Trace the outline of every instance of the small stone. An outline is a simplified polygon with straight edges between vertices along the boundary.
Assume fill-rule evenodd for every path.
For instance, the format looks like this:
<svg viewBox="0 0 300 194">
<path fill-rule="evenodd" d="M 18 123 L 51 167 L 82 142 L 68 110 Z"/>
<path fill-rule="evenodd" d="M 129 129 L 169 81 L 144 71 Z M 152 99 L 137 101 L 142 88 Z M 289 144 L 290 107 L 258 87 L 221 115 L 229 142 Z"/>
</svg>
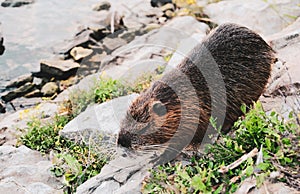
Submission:
<svg viewBox="0 0 300 194">
<path fill-rule="evenodd" d="M 168 3 L 166 4 L 161 7 L 160 6 L 161 11 L 166 12 L 168 10 L 174 11 L 175 9 L 175 8 L 174 4 L 170 3 Z"/>
<path fill-rule="evenodd" d="M 28 82 L 32 82 L 33 80 L 33 78 L 31 74 L 25 74 L 27 75 L 23 75 L 9 82 L 6 86 L 6 88 L 17 87 L 21 86 L 22 85 L 23 85 Z"/>
<path fill-rule="evenodd" d="M 108 1 L 104 1 L 99 3 L 93 7 L 93 11 L 97 11 L 108 10 L 110 9 L 111 5 Z"/>
<path fill-rule="evenodd" d="M 43 83 L 43 79 L 41 78 L 34 77 L 32 82 L 33 82 L 34 85 L 40 88 L 39 86 Z"/>
<path fill-rule="evenodd" d="M 165 17 L 161 17 L 159 18 L 158 19 L 159 23 L 164 24 L 167 20 L 167 18 Z"/>
<path fill-rule="evenodd" d="M 40 63 L 40 74 L 45 76 L 46 77 L 54 77 L 58 79 L 66 79 L 73 75 L 75 75 L 77 71 L 80 66 L 78 63 L 74 62 L 71 60 L 45 60 Z"/>
<path fill-rule="evenodd" d="M 77 61 L 90 55 L 94 52 L 93 51 L 92 49 L 88 49 L 81 47 L 75 47 L 70 51 L 70 55 Z"/>
<path fill-rule="evenodd" d="M 44 96 L 52 96 L 58 91 L 58 87 L 56 83 L 54 82 L 50 82 L 48 83 L 47 83 L 42 87 L 41 92 L 43 95 Z"/>
<path fill-rule="evenodd" d="M 19 7 L 25 5 L 34 3 L 34 0 L 6 0 L 0 4 L 2 5 L 0 6 L 5 7 Z"/>
<path fill-rule="evenodd" d="M 174 16 L 174 12 L 170 10 L 167 10 L 165 13 L 165 14 L 168 18 L 172 18 Z"/>
</svg>

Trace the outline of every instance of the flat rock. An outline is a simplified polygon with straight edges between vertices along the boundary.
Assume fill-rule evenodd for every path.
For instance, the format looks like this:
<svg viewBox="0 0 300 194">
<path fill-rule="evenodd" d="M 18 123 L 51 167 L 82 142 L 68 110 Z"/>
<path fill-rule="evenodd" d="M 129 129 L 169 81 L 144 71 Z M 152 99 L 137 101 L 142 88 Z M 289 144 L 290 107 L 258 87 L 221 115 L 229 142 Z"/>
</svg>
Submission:
<svg viewBox="0 0 300 194">
<path fill-rule="evenodd" d="M 57 50 L 55 51 L 61 54 L 69 55 L 69 52 L 75 47 L 81 47 L 86 48 L 90 45 L 96 44 L 95 43 L 95 41 L 97 41 L 105 37 L 107 35 L 102 31 L 106 30 L 105 26 L 98 25 L 96 30 L 88 29 L 83 29 L 81 32 L 77 33 L 73 39 L 65 42 L 61 45 L 55 46 L 58 47 L 54 50 Z"/>
<path fill-rule="evenodd" d="M 126 193 L 131 194 L 140 193 L 142 184 L 142 179 L 149 174 L 148 169 L 151 169 L 152 165 L 150 161 L 154 157 L 155 157 L 153 153 L 150 153 L 142 155 L 133 155 L 129 156 L 125 154 L 122 156 L 118 156 L 112 161 L 103 167 L 100 174 L 88 180 L 77 188 L 76 194 L 95 194 L 104 192 L 107 193 L 122 194 Z"/>
<path fill-rule="evenodd" d="M 127 43 L 124 39 L 118 38 L 111 38 L 105 37 L 103 40 L 103 46 L 107 49 L 106 51 L 107 53 L 111 53 L 114 50 L 126 44 Z"/>
<path fill-rule="evenodd" d="M 288 46 L 299 43 L 300 41 L 300 18 L 297 19 L 297 20 L 290 25 L 285 28 L 281 31 L 279 32 L 266 37 L 266 38 L 272 47 L 272 48 L 276 50 L 276 51 Z"/>
<path fill-rule="evenodd" d="M 42 87 L 41 92 L 43 95 L 44 96 L 52 96 L 57 93 L 59 88 L 58 89 L 58 85 L 54 82 L 49 82 L 47 83 Z"/>
<path fill-rule="evenodd" d="M 46 77 L 54 77 L 58 79 L 66 79 L 70 77 L 71 76 L 76 75 L 76 73 L 78 69 L 80 66 L 78 63 L 74 62 L 71 60 L 44 60 L 46 61 L 41 61 L 40 66 L 40 70 L 39 74 L 43 75 Z"/>
<path fill-rule="evenodd" d="M 6 86 L 6 88 L 17 87 L 21 87 L 19 86 L 23 85 L 28 82 L 32 82 L 33 81 L 33 77 L 32 74 L 26 74 L 24 75 L 23 75 L 17 78 L 10 81 Z"/>
<path fill-rule="evenodd" d="M 1 95 L 1 99 L 6 102 L 8 102 L 19 97 L 21 97 L 27 93 L 31 92 L 34 88 L 34 84 L 29 82 L 26 83 L 20 87 L 15 89 L 11 91 L 6 92 L 2 94 Z"/>
<path fill-rule="evenodd" d="M 5 7 L 19 7 L 24 5 L 31 4 L 35 2 L 34 0 L 6 0 L 0 4 L 2 5 L 0 6 Z"/>
<path fill-rule="evenodd" d="M 94 52 L 93 51 L 92 49 L 88 49 L 81 47 L 75 47 L 70 51 L 70 55 L 77 61 L 90 55 Z"/>
<path fill-rule="evenodd" d="M 226 1 L 221 1 L 217 3 L 213 3 L 205 6 L 204 11 L 214 23 L 221 24 L 227 22 L 235 23 L 246 26 L 262 35 L 269 35 L 280 31 L 294 21 L 294 16 L 296 17 L 300 15 L 300 7 L 298 6 L 300 2 L 299 0 L 291 0 L 269 1 L 254 0 L 250 1 L 244 0 L 230 0 Z"/>
<path fill-rule="evenodd" d="M 11 146 L 0 146 L 0 159 L 1 163 L 0 170 L 0 193 L 11 193 L 22 194 L 30 191 L 30 193 L 63 193 L 62 186 L 62 182 L 56 178 L 51 174 L 50 169 L 52 165 L 51 161 L 42 156 L 39 152 L 31 150 L 25 146 L 21 146 L 18 148 Z"/>
<path fill-rule="evenodd" d="M 67 124 L 64 128 L 60 133 L 62 136 L 78 141 L 83 141 L 78 138 L 84 138 L 83 140 L 95 139 L 96 143 L 99 134 L 110 135 L 114 135 L 118 133 L 121 120 L 124 116 L 131 102 L 137 95 L 136 93 L 131 95 L 117 98 L 107 102 L 99 104 L 92 105 Z"/>
</svg>

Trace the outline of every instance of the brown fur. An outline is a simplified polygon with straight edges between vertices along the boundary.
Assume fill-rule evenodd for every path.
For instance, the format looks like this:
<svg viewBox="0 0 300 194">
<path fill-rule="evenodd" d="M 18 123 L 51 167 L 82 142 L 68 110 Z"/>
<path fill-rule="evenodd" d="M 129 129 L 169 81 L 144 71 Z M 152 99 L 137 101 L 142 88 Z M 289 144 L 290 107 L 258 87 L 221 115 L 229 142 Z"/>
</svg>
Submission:
<svg viewBox="0 0 300 194">
<path fill-rule="evenodd" d="M 234 24 L 223 24 L 213 31 L 202 43 L 195 47 L 189 55 L 175 69 L 170 72 L 165 74 L 162 79 L 153 83 L 148 90 L 141 94 L 132 104 L 127 112 L 126 118 L 121 122 L 121 128 L 118 139 L 118 143 L 122 146 L 134 149 L 150 145 L 173 144 L 172 149 L 180 150 L 189 145 L 199 145 L 202 141 L 209 125 L 209 120 L 211 116 L 217 119 L 217 123 L 222 126 L 222 131 L 227 132 L 233 124 L 242 113 L 240 108 L 243 103 L 249 106 L 260 97 L 263 91 L 270 75 L 271 65 L 275 60 L 273 51 L 259 35 L 248 29 Z M 218 77 L 217 71 L 221 72 Z M 214 66 L 215 62 L 218 70 Z M 222 78 L 221 81 L 216 78 Z"/>
</svg>

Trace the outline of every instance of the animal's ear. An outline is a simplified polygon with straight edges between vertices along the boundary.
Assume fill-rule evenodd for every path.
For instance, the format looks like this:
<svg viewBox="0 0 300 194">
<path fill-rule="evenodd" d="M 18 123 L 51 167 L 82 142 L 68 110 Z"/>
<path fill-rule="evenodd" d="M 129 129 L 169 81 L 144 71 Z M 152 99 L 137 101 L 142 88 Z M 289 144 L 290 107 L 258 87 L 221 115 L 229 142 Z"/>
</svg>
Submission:
<svg viewBox="0 0 300 194">
<path fill-rule="evenodd" d="M 164 116 L 167 112 L 167 110 L 165 106 L 162 102 L 158 101 L 154 101 L 152 105 L 152 108 L 153 112 L 159 116 Z"/>
</svg>

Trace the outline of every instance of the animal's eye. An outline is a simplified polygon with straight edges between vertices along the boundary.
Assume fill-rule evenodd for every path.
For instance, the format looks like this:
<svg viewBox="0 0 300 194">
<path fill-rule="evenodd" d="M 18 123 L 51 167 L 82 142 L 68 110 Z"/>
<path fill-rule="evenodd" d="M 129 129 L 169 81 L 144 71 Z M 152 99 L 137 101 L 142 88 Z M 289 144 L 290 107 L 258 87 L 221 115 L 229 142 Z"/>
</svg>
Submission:
<svg viewBox="0 0 300 194">
<path fill-rule="evenodd" d="M 159 101 L 155 101 L 153 104 L 153 105 L 152 109 L 154 113 L 155 113 L 159 116 L 162 116 L 166 114 L 167 112 L 166 107 Z"/>
</svg>

